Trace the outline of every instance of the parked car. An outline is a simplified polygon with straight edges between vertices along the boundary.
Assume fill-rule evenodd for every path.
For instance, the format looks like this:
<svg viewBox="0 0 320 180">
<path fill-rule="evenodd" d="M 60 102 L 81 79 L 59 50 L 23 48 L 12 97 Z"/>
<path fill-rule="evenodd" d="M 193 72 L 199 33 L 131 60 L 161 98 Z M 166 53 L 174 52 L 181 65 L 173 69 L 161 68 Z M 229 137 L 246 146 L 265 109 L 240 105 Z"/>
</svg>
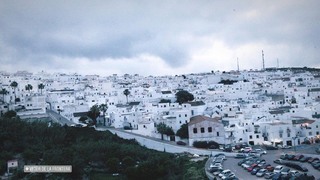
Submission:
<svg viewBox="0 0 320 180">
<path fill-rule="evenodd" d="M 286 159 L 291 160 L 293 160 L 295 157 L 295 155 L 289 154 L 287 154 Z"/>
<path fill-rule="evenodd" d="M 243 159 L 239 161 L 238 164 L 240 167 L 244 162 L 248 161 L 245 159 Z"/>
<path fill-rule="evenodd" d="M 218 169 L 212 173 L 214 176 L 218 176 L 223 170 L 224 169 L 220 168 Z"/>
<path fill-rule="evenodd" d="M 212 162 L 217 163 L 221 163 L 225 160 L 224 159 L 223 157 L 219 157 L 215 158 Z"/>
<path fill-rule="evenodd" d="M 237 153 L 239 154 L 236 154 L 235 158 L 245 158 L 246 156 L 246 155 L 242 153 Z"/>
<path fill-rule="evenodd" d="M 258 167 L 254 167 L 256 168 L 253 168 L 251 172 L 250 171 L 251 175 L 256 175 L 256 173 L 262 168 Z"/>
<path fill-rule="evenodd" d="M 223 169 L 222 167 L 209 167 L 208 170 L 210 173 L 215 173 L 213 172 L 221 171 L 219 173 L 224 170 Z"/>
<path fill-rule="evenodd" d="M 289 149 L 293 146 L 284 145 L 280 148 L 285 149 Z"/>
<path fill-rule="evenodd" d="M 275 173 L 280 173 L 283 168 L 283 166 L 279 165 L 275 167 L 274 170 Z"/>
<path fill-rule="evenodd" d="M 260 169 L 256 174 L 257 177 L 263 177 L 267 171 L 266 169 Z"/>
<path fill-rule="evenodd" d="M 287 159 L 286 155 L 282 154 L 281 156 L 280 154 L 280 159 L 285 160 Z"/>
<path fill-rule="evenodd" d="M 215 154 L 214 157 L 225 157 L 225 154 L 223 153 L 217 153 L 219 154 Z"/>
<path fill-rule="evenodd" d="M 265 173 L 265 174 L 264 178 L 267 179 L 272 179 L 275 173 L 273 172 L 269 172 Z"/>
<path fill-rule="evenodd" d="M 302 174 L 297 171 L 293 170 L 289 172 L 289 174 L 291 177 L 295 177 L 299 175 L 300 174 Z"/>
<path fill-rule="evenodd" d="M 308 157 L 306 156 L 302 158 L 298 161 L 302 162 L 306 162 L 313 157 Z"/>
<path fill-rule="evenodd" d="M 268 166 L 264 169 L 266 169 L 270 172 L 273 172 L 274 171 L 274 167 L 270 165 L 271 166 Z"/>
<path fill-rule="evenodd" d="M 266 150 L 277 150 L 278 148 L 274 146 L 268 145 L 266 145 L 264 146 Z"/>
<path fill-rule="evenodd" d="M 315 157 L 310 159 L 309 158 L 308 163 L 311 163 L 316 160 L 320 160 L 319 159 L 318 157 Z"/>
<path fill-rule="evenodd" d="M 239 151 L 246 153 L 248 153 L 252 151 L 252 148 L 250 147 L 247 147 L 243 148 Z"/>
<path fill-rule="evenodd" d="M 279 164 L 283 164 L 283 163 L 282 159 L 277 159 L 272 162 Z"/>
<path fill-rule="evenodd" d="M 285 167 L 281 169 L 283 170 L 280 171 L 281 174 L 287 174 L 285 175 L 289 174 L 290 170 L 289 168 Z"/>
<path fill-rule="evenodd" d="M 256 166 L 257 168 L 257 164 L 253 163 L 255 164 L 253 164 L 245 170 L 249 171 L 247 172 L 251 172 Z"/>
<path fill-rule="evenodd" d="M 232 173 L 231 170 L 227 169 L 228 170 L 224 170 L 218 175 L 220 178 L 227 175 Z"/>
<path fill-rule="evenodd" d="M 279 172 L 277 173 L 275 173 L 272 178 L 272 180 L 280 180 L 281 178 L 281 173 Z"/>
<path fill-rule="evenodd" d="M 225 175 L 220 178 L 223 180 L 229 179 L 235 177 L 235 174 L 234 173 L 230 173 L 230 174 Z"/>
<path fill-rule="evenodd" d="M 299 154 L 297 155 L 293 158 L 294 161 L 298 161 L 305 156 L 301 154 Z"/>
<path fill-rule="evenodd" d="M 185 146 L 187 144 L 185 142 L 181 141 L 177 141 L 176 143 L 177 145 L 181 145 Z"/>
<path fill-rule="evenodd" d="M 262 149 L 255 149 L 256 152 L 260 154 L 267 154 L 267 151 Z"/>
<path fill-rule="evenodd" d="M 210 166 L 210 168 L 215 167 L 221 167 L 222 168 L 223 167 L 221 163 L 214 163 L 210 164 L 209 168 Z"/>
</svg>

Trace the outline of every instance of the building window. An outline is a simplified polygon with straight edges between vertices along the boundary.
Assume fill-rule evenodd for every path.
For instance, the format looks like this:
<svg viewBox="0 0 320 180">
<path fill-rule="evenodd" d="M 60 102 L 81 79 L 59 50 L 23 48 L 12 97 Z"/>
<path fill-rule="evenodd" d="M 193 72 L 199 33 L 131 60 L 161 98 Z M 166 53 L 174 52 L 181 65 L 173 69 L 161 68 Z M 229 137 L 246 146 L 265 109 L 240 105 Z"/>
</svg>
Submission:
<svg viewBox="0 0 320 180">
<path fill-rule="evenodd" d="M 317 130 L 316 135 L 319 135 L 319 131 L 318 132 Z"/>
<path fill-rule="evenodd" d="M 256 135 L 256 138 L 259 138 L 259 135 Z"/>
<path fill-rule="evenodd" d="M 208 132 L 211 133 L 212 131 L 212 127 L 208 127 Z"/>
<path fill-rule="evenodd" d="M 187 117 L 187 114 L 185 114 L 185 117 Z"/>
<path fill-rule="evenodd" d="M 310 137 L 312 134 L 312 132 L 309 132 Z"/>
<path fill-rule="evenodd" d="M 204 133 L 205 131 L 203 127 L 201 129 L 201 133 Z"/>
<path fill-rule="evenodd" d="M 289 133 L 288 132 L 287 137 L 290 137 L 292 135 Z"/>
<path fill-rule="evenodd" d="M 181 114 L 179 114 L 179 117 L 181 117 Z"/>
<path fill-rule="evenodd" d="M 249 139 L 252 139 L 252 135 L 251 136 L 250 134 Z"/>
<path fill-rule="evenodd" d="M 196 134 L 197 132 L 197 128 L 193 128 L 193 133 Z"/>
<path fill-rule="evenodd" d="M 217 132 L 217 136 L 219 136 L 219 132 Z"/>
<path fill-rule="evenodd" d="M 279 136 L 281 139 L 283 137 L 282 133 L 280 133 Z"/>
</svg>

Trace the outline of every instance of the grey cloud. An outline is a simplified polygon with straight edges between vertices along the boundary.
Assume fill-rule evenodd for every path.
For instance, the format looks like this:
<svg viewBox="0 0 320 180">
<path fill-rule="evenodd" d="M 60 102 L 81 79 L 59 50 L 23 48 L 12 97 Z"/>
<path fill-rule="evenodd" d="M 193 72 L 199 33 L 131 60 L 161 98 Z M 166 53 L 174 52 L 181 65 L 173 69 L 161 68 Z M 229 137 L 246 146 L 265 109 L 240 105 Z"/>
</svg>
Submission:
<svg viewBox="0 0 320 180">
<path fill-rule="evenodd" d="M 59 57 L 76 58 L 83 57 L 93 60 L 98 60 L 106 58 L 112 58 L 117 59 L 134 57 L 140 54 L 145 53 L 160 57 L 171 67 L 180 67 L 187 64 L 194 49 L 209 44 L 200 44 L 194 41 L 185 40 L 181 37 L 187 34 L 197 38 L 216 38 L 224 41 L 228 47 L 236 48 L 244 44 L 261 42 L 272 45 L 283 44 L 289 47 L 301 46 L 314 54 L 310 58 L 310 63 L 319 58 L 319 52 L 313 51 L 314 47 L 320 47 L 320 29 L 319 12 L 316 7 L 320 5 L 317 0 L 311 1 L 307 3 L 296 0 L 292 1 L 271 2 L 261 1 L 182 1 L 144 1 L 134 2 L 106 1 L 40 1 L 32 0 L 18 1 L 12 0 L 8 1 L 4 0 L 0 4 L 0 40 L 2 45 L 13 51 L 2 53 L 1 57 L 12 58 L 15 62 L 40 60 L 44 63 L 53 63 L 53 57 Z M 244 15 L 256 10 L 259 15 L 258 18 L 249 18 Z M 285 54 L 290 58 L 301 55 L 300 53 Z"/>
</svg>

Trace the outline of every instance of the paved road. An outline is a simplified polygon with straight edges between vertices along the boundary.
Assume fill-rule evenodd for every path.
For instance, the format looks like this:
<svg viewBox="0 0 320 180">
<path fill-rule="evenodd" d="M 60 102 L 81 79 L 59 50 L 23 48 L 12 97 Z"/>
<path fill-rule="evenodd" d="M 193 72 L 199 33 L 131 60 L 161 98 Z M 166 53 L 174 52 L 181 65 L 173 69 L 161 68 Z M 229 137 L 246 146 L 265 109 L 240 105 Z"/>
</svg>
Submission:
<svg viewBox="0 0 320 180">
<path fill-rule="evenodd" d="M 50 110 L 48 110 L 46 111 L 50 118 L 54 121 L 62 125 L 68 124 L 67 125 L 69 126 L 73 124 L 75 124 L 75 123 L 70 121 L 54 111 Z"/>
<path fill-rule="evenodd" d="M 146 137 L 141 135 L 136 134 L 125 131 L 112 128 L 108 128 L 100 127 L 95 129 L 97 130 L 102 131 L 108 130 L 114 134 L 116 134 L 120 137 L 121 137 L 125 139 L 134 139 L 142 145 L 150 149 L 158 150 L 159 151 L 163 151 L 171 153 L 179 153 L 188 152 L 193 154 L 204 155 L 211 155 L 212 151 L 209 150 L 199 149 L 189 146 L 179 146 L 174 143 L 175 142 L 164 141 L 154 138 L 150 137 Z"/>
</svg>

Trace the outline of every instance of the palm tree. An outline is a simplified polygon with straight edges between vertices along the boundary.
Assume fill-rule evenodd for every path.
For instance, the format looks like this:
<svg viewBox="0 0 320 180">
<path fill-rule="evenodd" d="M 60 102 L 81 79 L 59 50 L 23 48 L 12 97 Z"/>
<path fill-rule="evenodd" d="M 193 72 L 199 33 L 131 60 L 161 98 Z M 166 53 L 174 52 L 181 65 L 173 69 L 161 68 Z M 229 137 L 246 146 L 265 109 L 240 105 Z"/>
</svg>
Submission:
<svg viewBox="0 0 320 180">
<path fill-rule="evenodd" d="M 104 126 L 106 125 L 106 121 L 105 114 L 108 108 L 107 104 L 100 104 L 99 106 L 99 110 L 103 112 Z"/>
<path fill-rule="evenodd" d="M 3 103 L 5 100 L 4 99 L 6 94 L 10 93 L 5 89 L 3 88 L 0 92 L 1 95 L 2 93 L 3 97 Z"/>
<path fill-rule="evenodd" d="M 38 89 L 40 89 L 42 95 L 42 90 L 44 89 L 45 85 L 42 83 L 38 85 Z"/>
<path fill-rule="evenodd" d="M 127 101 L 128 104 L 128 95 L 130 95 L 130 91 L 127 89 L 126 88 L 123 92 L 123 93 L 126 97 Z"/>
<path fill-rule="evenodd" d="M 25 87 L 26 90 L 29 91 L 29 94 L 30 92 L 33 88 L 34 87 L 30 84 L 27 84 Z"/>
<path fill-rule="evenodd" d="M 14 90 L 15 98 L 14 102 L 15 101 L 16 104 L 16 89 L 18 85 L 19 84 L 15 81 L 13 81 L 10 85 Z"/>
</svg>

